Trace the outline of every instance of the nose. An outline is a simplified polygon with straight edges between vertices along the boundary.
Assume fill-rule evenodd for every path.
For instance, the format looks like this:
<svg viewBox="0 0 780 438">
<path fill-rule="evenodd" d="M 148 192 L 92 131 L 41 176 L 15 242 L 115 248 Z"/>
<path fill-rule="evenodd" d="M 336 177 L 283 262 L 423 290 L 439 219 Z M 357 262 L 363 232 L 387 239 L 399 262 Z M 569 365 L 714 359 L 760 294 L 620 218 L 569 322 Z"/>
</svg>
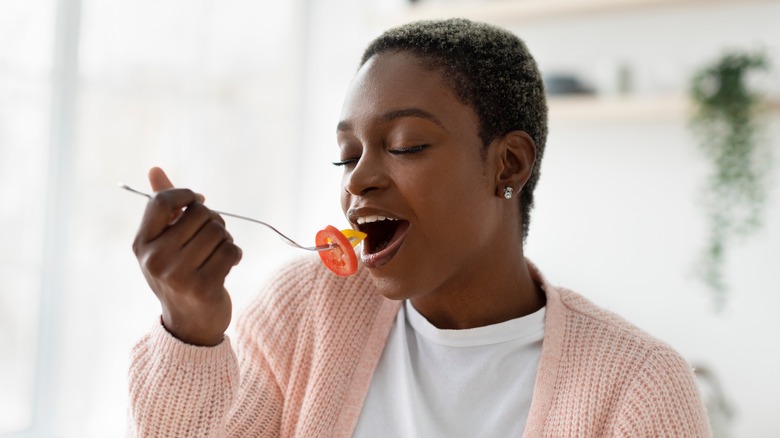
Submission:
<svg viewBox="0 0 780 438">
<path fill-rule="evenodd" d="M 385 163 L 380 153 L 365 151 L 352 169 L 345 172 L 343 185 L 346 191 L 352 195 L 364 195 L 372 191 L 378 190 L 387 186 L 389 179 Z"/>
</svg>

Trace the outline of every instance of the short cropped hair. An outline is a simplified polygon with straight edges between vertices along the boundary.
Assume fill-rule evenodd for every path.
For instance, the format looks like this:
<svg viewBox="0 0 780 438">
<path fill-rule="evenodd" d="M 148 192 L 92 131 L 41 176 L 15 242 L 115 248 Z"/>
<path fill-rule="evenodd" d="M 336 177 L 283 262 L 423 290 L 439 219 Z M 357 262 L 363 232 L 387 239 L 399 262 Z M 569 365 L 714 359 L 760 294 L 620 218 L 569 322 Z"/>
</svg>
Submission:
<svg viewBox="0 0 780 438">
<path fill-rule="evenodd" d="M 489 24 L 474 22 L 464 19 L 449 19 L 438 21 L 417 21 L 388 30 L 371 42 L 363 54 L 360 65 L 365 64 L 372 56 L 389 51 L 405 51 L 418 56 L 425 67 L 443 74 L 459 100 L 473 108 L 479 120 L 479 135 L 483 145 L 483 155 L 492 141 L 512 131 L 521 130 L 527 132 L 534 141 L 536 148 L 536 161 L 531 174 L 519 197 L 524 240 L 527 236 L 530 219 L 530 212 L 534 202 L 533 193 L 539 177 L 539 169 L 545 146 L 547 134 L 547 107 L 542 77 L 535 61 L 524 42 L 511 32 Z"/>
</svg>

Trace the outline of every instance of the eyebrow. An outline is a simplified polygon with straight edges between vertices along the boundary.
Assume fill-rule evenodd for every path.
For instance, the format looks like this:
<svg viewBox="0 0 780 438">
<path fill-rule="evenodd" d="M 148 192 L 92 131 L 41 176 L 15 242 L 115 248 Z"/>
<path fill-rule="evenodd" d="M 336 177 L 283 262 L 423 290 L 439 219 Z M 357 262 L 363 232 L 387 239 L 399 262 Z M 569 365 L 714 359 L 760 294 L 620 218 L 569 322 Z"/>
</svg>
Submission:
<svg viewBox="0 0 780 438">
<path fill-rule="evenodd" d="M 383 123 L 393 121 L 401 118 L 412 117 L 425 119 L 430 121 L 441 127 L 442 129 L 447 130 L 439 119 L 429 112 L 419 108 L 410 107 L 412 108 L 406 108 L 390 111 L 383 114 L 376 119 L 379 122 Z M 352 123 L 348 121 L 340 121 L 337 126 L 337 131 L 351 131 L 353 127 Z"/>
</svg>

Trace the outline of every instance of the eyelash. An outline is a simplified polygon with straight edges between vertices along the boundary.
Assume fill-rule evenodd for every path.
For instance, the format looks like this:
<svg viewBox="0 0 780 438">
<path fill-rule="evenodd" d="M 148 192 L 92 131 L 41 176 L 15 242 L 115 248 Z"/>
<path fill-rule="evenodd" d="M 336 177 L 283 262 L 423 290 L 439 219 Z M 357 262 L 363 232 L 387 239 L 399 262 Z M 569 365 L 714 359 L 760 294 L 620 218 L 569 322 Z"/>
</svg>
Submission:
<svg viewBox="0 0 780 438">
<path fill-rule="evenodd" d="M 423 145 L 414 146 L 406 148 L 394 149 L 387 150 L 390 153 L 396 155 L 401 155 L 417 153 L 422 151 L 426 149 L 430 145 L 425 144 Z M 336 166 L 343 166 L 355 163 L 360 159 L 358 158 L 352 158 L 331 163 Z"/>
<path fill-rule="evenodd" d="M 420 152 L 428 147 L 430 145 L 424 144 L 422 145 L 414 146 L 406 148 L 396 149 L 391 149 L 387 152 L 389 152 L 392 154 L 399 155 L 414 153 Z"/>
<path fill-rule="evenodd" d="M 351 158 L 353 159 L 348 159 L 340 161 L 335 162 L 331 163 L 336 166 L 344 166 L 349 164 L 356 163 L 358 160 L 358 158 Z"/>
</svg>

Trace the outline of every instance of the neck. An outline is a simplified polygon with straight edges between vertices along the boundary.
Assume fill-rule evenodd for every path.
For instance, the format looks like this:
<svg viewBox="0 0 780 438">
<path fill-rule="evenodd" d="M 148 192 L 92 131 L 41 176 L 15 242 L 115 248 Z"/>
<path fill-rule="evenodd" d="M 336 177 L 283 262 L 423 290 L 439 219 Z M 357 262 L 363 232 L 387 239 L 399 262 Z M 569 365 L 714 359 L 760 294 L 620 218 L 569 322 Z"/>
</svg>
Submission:
<svg viewBox="0 0 780 438">
<path fill-rule="evenodd" d="M 531 314 L 544 306 L 546 299 L 540 285 L 536 285 L 527 266 L 521 244 L 511 248 L 504 248 L 508 251 L 496 250 L 477 256 L 470 268 L 440 287 L 436 291 L 411 300 L 416 310 L 435 326 L 441 329 L 467 329 L 499 323 Z"/>
</svg>

